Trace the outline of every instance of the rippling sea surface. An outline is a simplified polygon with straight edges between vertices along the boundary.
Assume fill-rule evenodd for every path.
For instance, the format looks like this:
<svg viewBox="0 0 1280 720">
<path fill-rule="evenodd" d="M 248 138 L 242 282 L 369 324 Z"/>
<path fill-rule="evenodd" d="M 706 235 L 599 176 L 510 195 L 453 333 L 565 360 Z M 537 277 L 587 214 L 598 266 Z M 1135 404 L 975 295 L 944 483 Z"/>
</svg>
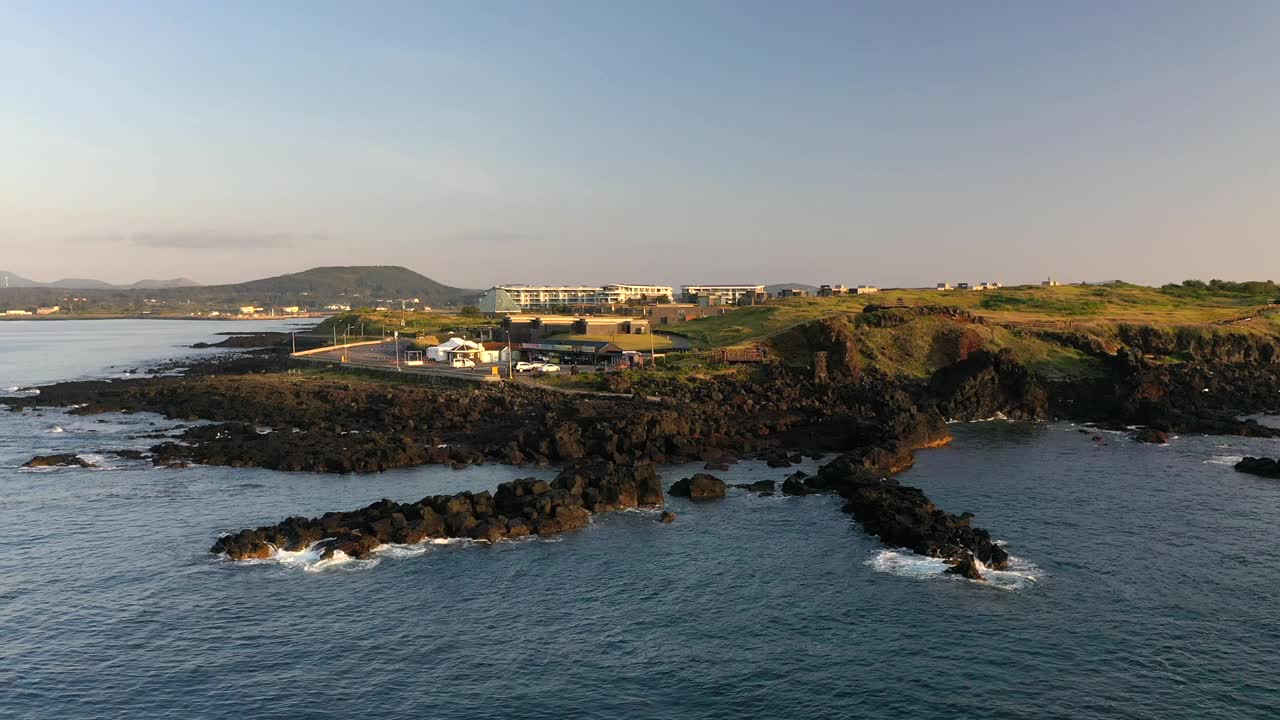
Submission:
<svg viewBox="0 0 1280 720">
<path fill-rule="evenodd" d="M 95 452 L 155 443 L 135 436 L 175 425 L 155 415 L 77 416 L 44 410 L 0 415 L 0 717 L 35 718 L 743 718 L 1274 718 L 1280 716 L 1280 482 L 1235 473 L 1230 464 L 1245 454 L 1280 455 L 1280 440 L 1180 436 L 1167 446 L 1138 445 L 1115 433 L 1096 442 L 1070 425 L 956 424 L 951 448 L 920 452 L 918 466 L 902 476 L 951 512 L 970 511 L 1020 559 L 1015 571 L 988 585 L 940 576 L 937 562 L 884 549 L 856 528 L 831 497 L 757 497 L 735 490 L 721 503 L 668 502 L 680 519 L 664 526 L 649 511 L 602 515 L 582 531 L 550 540 L 390 548 L 371 561 L 324 565 L 304 554 L 256 563 L 228 563 L 205 552 L 220 532 L 389 499 L 415 500 L 432 493 L 487 489 L 506 479 L 540 473 L 500 466 L 406 469 L 373 476 L 331 476 L 210 467 L 159 469 Z M 118 364 L 165 357 L 223 327 L 102 321 L 26 329 L 0 323 L 0 386 L 118 373 Z M 55 451 L 94 454 L 102 469 L 18 470 L 34 454 Z M 789 472 L 744 462 L 723 476 L 730 482 L 783 478 Z M 94 351 L 48 361 L 42 346 L 73 354 L 88 344 Z M 697 468 L 666 467 L 667 483 Z"/>
</svg>

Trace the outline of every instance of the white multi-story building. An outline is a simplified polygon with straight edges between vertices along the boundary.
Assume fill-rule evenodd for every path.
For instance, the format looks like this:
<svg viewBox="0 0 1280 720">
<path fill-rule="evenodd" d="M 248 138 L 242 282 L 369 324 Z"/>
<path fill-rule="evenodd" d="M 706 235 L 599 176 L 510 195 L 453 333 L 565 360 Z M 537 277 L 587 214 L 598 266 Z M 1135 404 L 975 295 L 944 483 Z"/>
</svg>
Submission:
<svg viewBox="0 0 1280 720">
<path fill-rule="evenodd" d="M 735 305 L 742 297 L 765 293 L 765 287 L 762 283 L 758 285 L 681 285 L 682 295 L 685 302 L 695 302 L 702 298 L 707 298 L 709 303 L 713 305 Z"/>
<path fill-rule="evenodd" d="M 503 285 L 496 288 L 505 291 L 513 301 L 523 309 L 543 309 L 560 306 L 589 305 L 598 304 L 599 286 L 544 286 L 522 285 Z"/>
<path fill-rule="evenodd" d="M 665 297 L 668 301 L 673 300 L 673 288 L 669 286 L 639 285 L 629 284 L 608 284 L 599 289 L 601 304 L 612 305 L 623 304 L 629 300 L 654 299 Z"/>
<path fill-rule="evenodd" d="M 554 286 L 508 285 L 496 286 L 493 290 L 501 291 L 522 310 L 542 310 L 564 306 L 600 306 L 621 305 L 631 300 L 665 298 L 669 300 L 673 299 L 673 289 L 669 286 L 630 284 L 611 284 L 602 286 Z"/>
</svg>

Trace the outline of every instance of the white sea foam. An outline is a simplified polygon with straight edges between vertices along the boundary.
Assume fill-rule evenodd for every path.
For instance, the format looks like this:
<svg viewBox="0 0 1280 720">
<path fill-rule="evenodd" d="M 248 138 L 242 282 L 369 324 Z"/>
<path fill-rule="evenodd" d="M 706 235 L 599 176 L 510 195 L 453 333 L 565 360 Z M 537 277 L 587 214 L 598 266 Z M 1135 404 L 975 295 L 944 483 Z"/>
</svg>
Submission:
<svg viewBox="0 0 1280 720">
<path fill-rule="evenodd" d="M 1223 455 L 1219 456 L 1214 456 L 1202 461 L 1202 464 L 1211 464 L 1229 466 L 1233 466 L 1244 460 L 1243 456 L 1233 455 Z"/>
<path fill-rule="evenodd" d="M 1004 421 L 1008 421 L 1008 417 L 1002 413 L 997 411 L 994 415 L 986 418 L 982 418 L 966 421 L 957 420 L 953 418 L 946 421 L 946 424 L 976 423 L 980 423 Z"/>
<path fill-rule="evenodd" d="M 946 574 L 948 564 L 942 559 L 919 555 L 905 549 L 881 549 L 865 563 L 877 571 L 918 580 L 932 579 L 965 580 L 959 576 Z M 1024 559 L 1010 555 L 1008 568 L 1004 570 L 992 570 L 979 563 L 980 571 L 985 579 L 975 582 L 1004 590 L 1018 590 L 1036 582 L 1040 573 L 1037 567 Z"/>
<path fill-rule="evenodd" d="M 250 559 L 238 561 L 238 565 L 252 566 L 266 564 L 276 564 L 293 569 L 298 569 L 308 572 L 320 572 L 333 569 L 364 570 L 374 568 L 384 559 L 402 559 L 418 557 L 434 550 L 433 546 L 448 545 L 468 545 L 482 542 L 465 538 L 435 538 L 412 544 L 402 544 L 390 543 L 381 545 L 373 550 L 374 557 L 362 560 L 354 558 L 341 551 L 336 551 L 328 558 L 324 558 L 321 546 L 328 539 L 315 542 L 303 550 L 291 551 L 275 549 L 267 559 Z"/>
<path fill-rule="evenodd" d="M 296 568 L 308 572 L 319 572 L 332 569 L 370 569 L 380 562 L 380 558 L 372 558 L 365 560 L 358 560 L 341 551 L 336 551 L 328 558 L 323 557 L 319 541 L 302 550 L 296 551 L 275 550 L 266 561 L 245 561 L 251 564 L 258 564 L 264 562 L 273 562 L 289 568 Z"/>
<path fill-rule="evenodd" d="M 93 466 L 93 469 L 101 470 L 110 469 L 114 469 L 115 467 L 107 463 L 107 458 L 103 455 L 91 453 L 81 453 L 76 456 Z"/>
</svg>

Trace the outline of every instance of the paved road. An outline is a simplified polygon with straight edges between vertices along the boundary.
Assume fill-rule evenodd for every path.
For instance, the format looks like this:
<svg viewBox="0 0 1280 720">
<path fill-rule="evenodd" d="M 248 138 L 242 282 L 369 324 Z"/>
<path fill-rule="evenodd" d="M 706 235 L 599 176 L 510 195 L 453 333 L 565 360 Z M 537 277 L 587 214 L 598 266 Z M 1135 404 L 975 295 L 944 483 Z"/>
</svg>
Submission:
<svg viewBox="0 0 1280 720">
<path fill-rule="evenodd" d="M 362 345 L 311 354 L 302 359 L 320 362 L 339 363 L 350 366 L 396 372 L 396 346 L 394 342 L 387 342 L 374 345 Z M 409 344 L 401 340 L 399 372 L 446 377 L 477 382 L 492 382 L 500 379 L 491 373 L 497 364 L 481 364 L 474 368 L 454 368 L 442 363 L 430 363 L 420 366 L 409 366 L 404 364 L 404 352 Z"/>
</svg>

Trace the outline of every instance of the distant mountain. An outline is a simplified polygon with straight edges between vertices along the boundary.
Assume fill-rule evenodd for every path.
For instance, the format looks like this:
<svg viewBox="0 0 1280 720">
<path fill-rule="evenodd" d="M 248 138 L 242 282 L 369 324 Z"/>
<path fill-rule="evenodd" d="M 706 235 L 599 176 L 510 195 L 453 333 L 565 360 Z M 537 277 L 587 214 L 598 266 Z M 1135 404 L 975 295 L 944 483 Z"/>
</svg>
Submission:
<svg viewBox="0 0 1280 720">
<path fill-rule="evenodd" d="M 230 310 L 247 304 L 265 308 L 296 306 L 312 310 L 335 304 L 356 307 L 416 298 L 423 304 L 440 307 L 474 304 L 481 294 L 480 290 L 451 287 L 400 266 L 355 266 L 351 267 L 321 267 L 295 273 L 234 284 L 201 286 L 183 278 L 165 281 L 141 281 L 134 286 L 86 285 L 97 281 L 63 280 L 61 285 L 41 284 L 10 274 L 10 290 L 0 289 L 0 309 L 67 302 L 67 291 L 74 289 L 78 308 L 106 311 L 157 312 L 188 305 L 191 309 L 211 309 Z"/>
<path fill-rule="evenodd" d="M 40 285 L 40 283 L 7 271 L 0 271 L 0 288 L 7 287 L 17 288 L 22 287 L 35 287 Z"/>
<path fill-rule="evenodd" d="M 65 278 L 46 284 L 47 287 L 70 289 L 116 289 L 118 286 L 100 280 L 79 278 Z"/>
<path fill-rule="evenodd" d="M 782 290 L 786 289 L 793 290 L 805 290 L 811 293 L 817 292 L 819 286 L 797 283 L 782 283 L 776 284 L 765 285 L 765 291 L 772 295 L 775 295 Z"/>
<path fill-rule="evenodd" d="M 201 283 L 185 277 L 179 277 L 166 280 L 147 279 L 141 280 L 130 285 L 128 287 L 134 289 L 161 289 L 191 287 L 200 287 Z"/>
<path fill-rule="evenodd" d="M 300 272 L 234 284 L 169 289 L 150 293 L 157 297 L 182 301 L 231 304 L 252 303 L 259 305 L 295 305 L 315 307 L 331 304 L 358 306 L 375 304 L 379 301 L 417 298 L 424 304 L 436 306 L 461 305 L 475 303 L 482 291 L 448 286 L 406 268 L 398 266 L 345 266 L 341 267 L 320 267 Z"/>
<path fill-rule="evenodd" d="M 8 287 L 16 288 L 21 287 L 35 287 L 69 289 L 113 290 L 122 289 L 151 289 L 198 286 L 201 284 L 186 277 L 175 278 L 170 280 L 160 280 L 146 279 L 127 285 L 118 285 L 95 279 L 81 278 L 65 278 L 46 283 L 33 280 L 11 273 L 0 271 L 0 288 L 4 287 L 4 278 L 8 277 Z"/>
</svg>

